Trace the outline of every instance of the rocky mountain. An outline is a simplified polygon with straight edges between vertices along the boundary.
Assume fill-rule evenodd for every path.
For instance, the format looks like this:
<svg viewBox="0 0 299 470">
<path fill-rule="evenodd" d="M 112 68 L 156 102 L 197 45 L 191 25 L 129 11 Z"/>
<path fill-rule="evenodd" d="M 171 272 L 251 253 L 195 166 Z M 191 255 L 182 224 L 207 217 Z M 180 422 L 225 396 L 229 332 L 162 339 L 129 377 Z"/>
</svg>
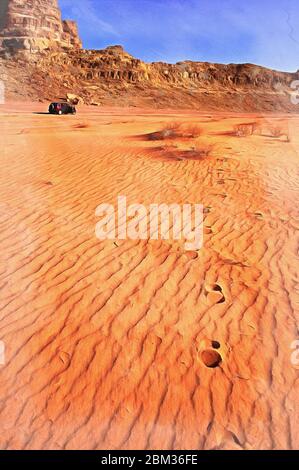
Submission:
<svg viewBox="0 0 299 470">
<path fill-rule="evenodd" d="M 76 24 L 71 21 L 62 21 L 57 0 L 1 0 L 0 15 L 0 78 L 5 82 L 7 99 L 28 99 L 46 101 L 63 98 L 71 93 L 81 97 L 81 101 L 87 104 L 104 105 L 164 107 L 176 107 L 218 110 L 247 111 L 278 111 L 297 112 L 298 108 L 291 102 L 290 95 L 293 91 L 290 84 L 295 80 L 299 80 L 299 72 L 289 73 L 275 71 L 251 64 L 231 64 L 227 65 L 187 61 L 174 64 L 160 63 L 145 63 L 125 52 L 121 46 L 112 46 L 102 50 L 82 50 Z"/>
<path fill-rule="evenodd" d="M 81 48 L 82 44 L 78 35 L 77 26 L 75 22 L 69 20 L 63 21 L 61 15 L 57 0 L 1 0 L 0 5 L 0 46 L 8 51 L 13 52 L 20 50 L 27 50 L 32 53 L 47 49 L 76 47 Z"/>
</svg>

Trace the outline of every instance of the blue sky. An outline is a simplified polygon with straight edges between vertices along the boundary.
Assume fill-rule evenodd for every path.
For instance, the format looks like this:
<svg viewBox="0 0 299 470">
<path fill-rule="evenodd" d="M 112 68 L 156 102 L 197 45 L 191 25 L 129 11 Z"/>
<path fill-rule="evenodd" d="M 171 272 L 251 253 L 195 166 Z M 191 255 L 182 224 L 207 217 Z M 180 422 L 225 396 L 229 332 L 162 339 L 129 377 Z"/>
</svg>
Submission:
<svg viewBox="0 0 299 470">
<path fill-rule="evenodd" d="M 248 62 L 263 65 L 280 70 L 295 71 L 299 68 L 299 0 L 138 0 L 59 0 L 64 19 L 69 18 L 77 20 L 85 48 L 101 49 L 109 45 L 121 44 L 129 53 L 147 62 L 162 61 L 174 63 L 183 60 L 191 60 L 227 63 L 243 63 Z"/>
</svg>

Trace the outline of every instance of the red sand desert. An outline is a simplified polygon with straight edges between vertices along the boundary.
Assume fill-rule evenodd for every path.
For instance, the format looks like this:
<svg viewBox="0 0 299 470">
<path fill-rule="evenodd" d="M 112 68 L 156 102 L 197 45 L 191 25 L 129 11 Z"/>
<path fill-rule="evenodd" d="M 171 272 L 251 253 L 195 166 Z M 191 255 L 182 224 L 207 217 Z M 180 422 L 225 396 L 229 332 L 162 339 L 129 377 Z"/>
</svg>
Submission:
<svg viewBox="0 0 299 470">
<path fill-rule="evenodd" d="M 10 103 L 0 107 L 2 152 L 1 159 L 1 264 L 0 268 L 1 300 L 0 338 L 5 348 L 5 363 L 0 366 L 0 391 L 1 449 L 290 449 L 299 447 L 298 367 L 291 362 L 291 344 L 298 339 L 299 120 L 298 116 L 153 111 L 140 109 L 82 108 L 76 116 L 51 116 L 32 113 L 45 111 L 44 105 Z M 118 195 L 125 195 L 130 203 L 198 203 L 204 205 L 204 245 L 199 251 L 186 251 L 181 240 L 98 240 L 95 235 L 95 209 L 102 202 L 114 204 Z M 185 130 L 182 134 L 154 139 L 149 136 L 174 124 Z"/>
</svg>

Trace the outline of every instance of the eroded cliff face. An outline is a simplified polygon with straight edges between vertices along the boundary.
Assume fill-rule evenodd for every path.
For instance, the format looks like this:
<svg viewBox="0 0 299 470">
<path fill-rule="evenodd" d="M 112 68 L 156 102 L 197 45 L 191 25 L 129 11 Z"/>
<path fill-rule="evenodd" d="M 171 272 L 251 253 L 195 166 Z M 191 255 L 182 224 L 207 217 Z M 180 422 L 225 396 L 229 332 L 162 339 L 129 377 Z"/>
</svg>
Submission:
<svg viewBox="0 0 299 470">
<path fill-rule="evenodd" d="M 292 104 L 290 97 L 292 92 L 291 85 L 292 81 L 299 80 L 299 73 L 284 73 L 249 64 L 238 65 L 234 64 L 226 65 L 196 62 L 182 62 L 177 64 L 155 63 L 145 63 L 125 52 L 120 45 L 101 50 L 95 51 L 73 49 L 58 51 L 49 50 L 36 54 L 28 54 L 21 52 L 12 55 L 4 53 L 0 59 L 0 77 L 5 81 L 7 98 L 19 98 L 45 101 L 64 98 L 69 93 L 78 94 L 85 104 L 132 106 L 196 108 L 201 109 L 241 111 L 279 111 L 298 112 L 298 107 Z"/>
<path fill-rule="evenodd" d="M 62 21 L 63 33 L 61 39 L 62 43 L 66 43 L 66 46 L 73 46 L 74 48 L 81 49 L 82 47 L 82 43 L 80 38 L 79 35 L 77 24 L 75 21 L 71 20 L 64 20 Z"/>
<path fill-rule="evenodd" d="M 290 97 L 292 81 L 299 80 L 299 73 L 284 73 L 249 64 L 232 64 L 226 65 L 187 61 L 174 64 L 160 63 L 145 63 L 129 54 L 120 46 L 112 46 L 102 50 L 82 50 L 76 23 L 70 20 L 61 21 L 61 14 L 57 0 L 0 0 L 0 78 L 5 84 L 7 99 L 28 99 L 45 101 L 64 98 L 70 93 L 79 95 L 85 104 L 158 107 L 174 107 L 218 110 L 247 111 L 289 111 L 298 112 L 298 107 L 292 104 Z"/>
<path fill-rule="evenodd" d="M 43 50 L 48 49 L 76 47 L 80 48 L 82 45 L 78 35 L 76 24 L 72 21 L 62 21 L 61 14 L 57 0 L 1 0 L 0 15 L 0 47 L 13 53 L 20 50 L 27 50 L 34 53 Z"/>
</svg>

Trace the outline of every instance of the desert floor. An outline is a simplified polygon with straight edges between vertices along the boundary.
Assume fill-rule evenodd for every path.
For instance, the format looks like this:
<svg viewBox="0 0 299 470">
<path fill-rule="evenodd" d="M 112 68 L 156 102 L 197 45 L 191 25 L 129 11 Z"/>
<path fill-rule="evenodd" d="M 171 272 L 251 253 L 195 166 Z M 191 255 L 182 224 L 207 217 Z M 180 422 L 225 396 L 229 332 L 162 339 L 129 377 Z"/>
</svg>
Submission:
<svg viewBox="0 0 299 470">
<path fill-rule="evenodd" d="M 0 338 L 5 357 L 0 366 L 0 448 L 5 449 L 274 449 L 299 447 L 298 367 L 291 363 L 291 344 L 299 338 L 298 324 L 299 134 L 299 116 L 266 116 L 97 108 L 79 110 L 77 116 L 53 116 L 32 113 L 45 110 L 45 105 L 15 104 L 0 106 L 1 157 L 0 212 L 0 286 Z M 129 203 L 198 203 L 204 205 L 204 245 L 199 251 L 186 251 L 181 240 L 98 240 L 95 235 L 95 208 L 102 203 L 116 204 L 117 195 L 126 195 Z M 167 138 L 149 134 L 173 127 L 174 121 L 179 123 L 184 133 Z M 209 354 L 222 359 L 216 368 L 206 367 Z M 259 122 L 249 127 L 235 129 L 236 124 Z"/>
</svg>

